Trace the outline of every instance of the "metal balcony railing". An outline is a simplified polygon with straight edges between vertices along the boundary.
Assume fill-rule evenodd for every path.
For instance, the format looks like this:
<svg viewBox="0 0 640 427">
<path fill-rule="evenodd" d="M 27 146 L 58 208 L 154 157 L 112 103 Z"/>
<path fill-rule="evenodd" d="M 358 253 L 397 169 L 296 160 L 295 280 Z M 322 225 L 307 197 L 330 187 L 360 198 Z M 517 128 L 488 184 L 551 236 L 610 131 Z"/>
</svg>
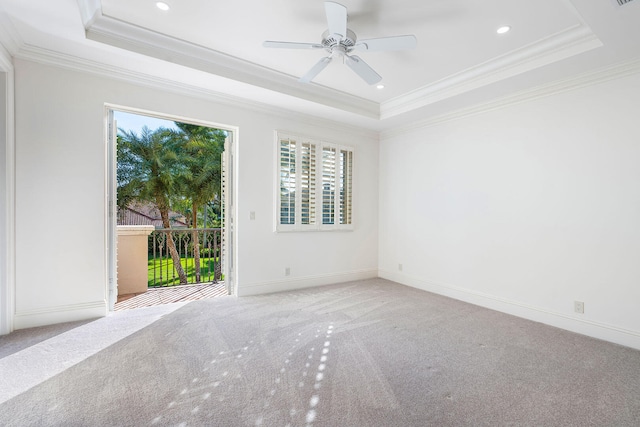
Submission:
<svg viewBox="0 0 640 427">
<path fill-rule="evenodd" d="M 148 248 L 148 287 L 170 286 L 182 284 L 205 283 L 216 283 L 222 279 L 221 268 L 221 238 L 222 234 L 220 228 L 202 228 L 198 229 L 157 229 L 150 234 Z M 176 262 L 178 258 L 184 274 L 182 276 L 176 267 Z M 173 255 L 168 239 L 173 239 L 175 250 Z"/>
</svg>

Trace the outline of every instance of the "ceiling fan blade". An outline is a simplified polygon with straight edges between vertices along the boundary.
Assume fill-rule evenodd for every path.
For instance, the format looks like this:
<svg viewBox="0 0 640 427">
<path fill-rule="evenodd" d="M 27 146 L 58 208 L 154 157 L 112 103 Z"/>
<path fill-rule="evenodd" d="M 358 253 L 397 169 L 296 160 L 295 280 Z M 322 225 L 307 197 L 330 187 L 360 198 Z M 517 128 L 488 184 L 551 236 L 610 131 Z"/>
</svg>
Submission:
<svg viewBox="0 0 640 427">
<path fill-rule="evenodd" d="M 330 34 L 339 36 L 340 39 L 345 38 L 347 33 L 347 8 L 341 4 L 329 1 L 325 1 L 325 10 L 327 18 L 328 28 Z"/>
<path fill-rule="evenodd" d="M 270 48 L 278 48 L 301 49 L 320 49 L 325 47 L 321 44 L 313 43 L 286 42 L 281 41 L 263 41 L 263 47 Z"/>
<path fill-rule="evenodd" d="M 298 80 L 303 83 L 308 83 L 312 81 L 321 71 L 325 69 L 327 65 L 331 62 L 332 58 L 330 57 L 324 57 L 317 62 L 306 74 Z"/>
<path fill-rule="evenodd" d="M 396 36 L 361 40 L 357 42 L 354 48 L 355 50 L 378 51 L 388 51 L 408 49 L 414 49 L 417 45 L 417 38 L 413 35 L 404 35 L 402 36 Z"/>
<path fill-rule="evenodd" d="M 373 69 L 360 58 L 354 55 L 352 56 L 345 56 L 346 64 L 357 74 L 366 82 L 370 85 L 376 84 L 382 80 L 382 77 L 376 73 Z"/>
</svg>

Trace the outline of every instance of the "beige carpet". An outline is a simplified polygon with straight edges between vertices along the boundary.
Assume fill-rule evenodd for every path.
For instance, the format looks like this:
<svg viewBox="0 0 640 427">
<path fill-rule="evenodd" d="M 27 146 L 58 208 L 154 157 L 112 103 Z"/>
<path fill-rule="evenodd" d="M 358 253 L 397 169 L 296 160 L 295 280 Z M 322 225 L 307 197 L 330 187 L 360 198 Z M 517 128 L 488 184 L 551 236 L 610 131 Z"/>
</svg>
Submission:
<svg viewBox="0 0 640 427">
<path fill-rule="evenodd" d="M 522 425 L 533 426 L 640 426 L 640 352 L 513 317 L 378 279 L 306 290 L 238 299 L 227 297 L 191 302 L 163 315 L 159 319 L 0 405 L 0 426 L 54 425 L 59 426 L 434 426 Z"/>
</svg>

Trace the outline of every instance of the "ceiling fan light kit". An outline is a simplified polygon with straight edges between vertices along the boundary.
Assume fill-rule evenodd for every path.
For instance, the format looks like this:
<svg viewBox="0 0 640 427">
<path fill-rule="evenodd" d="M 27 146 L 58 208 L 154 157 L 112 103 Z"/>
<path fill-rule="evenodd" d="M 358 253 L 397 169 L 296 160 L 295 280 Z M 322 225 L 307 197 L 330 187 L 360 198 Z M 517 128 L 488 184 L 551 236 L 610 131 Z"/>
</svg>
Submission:
<svg viewBox="0 0 640 427">
<path fill-rule="evenodd" d="M 345 6 L 328 0 L 325 4 L 325 11 L 328 25 L 328 29 L 322 34 L 321 43 L 309 43 L 274 41 L 265 41 L 262 46 L 270 48 L 307 49 L 325 49 L 330 55 L 320 59 L 308 72 L 299 79 L 300 82 L 309 83 L 336 57 L 341 58 L 345 64 L 369 85 L 377 84 L 382 80 L 381 76 L 359 57 L 350 53 L 354 51 L 390 51 L 416 48 L 417 40 L 414 35 L 405 35 L 370 39 L 358 41 L 355 32 L 347 28 L 347 10 Z"/>
</svg>

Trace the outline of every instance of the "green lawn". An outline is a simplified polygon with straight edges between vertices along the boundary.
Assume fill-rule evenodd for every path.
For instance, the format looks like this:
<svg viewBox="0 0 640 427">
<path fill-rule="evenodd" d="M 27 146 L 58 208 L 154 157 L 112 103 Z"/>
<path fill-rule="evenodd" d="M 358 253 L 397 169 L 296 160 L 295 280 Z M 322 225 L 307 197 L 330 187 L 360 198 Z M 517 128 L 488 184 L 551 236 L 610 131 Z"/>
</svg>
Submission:
<svg viewBox="0 0 640 427">
<path fill-rule="evenodd" d="M 173 263 L 171 259 L 153 259 L 151 256 L 148 261 L 148 286 L 152 287 L 171 286 L 179 284 L 179 278 L 173 267 Z M 215 265 L 220 259 L 208 258 L 200 258 L 201 272 L 201 282 L 211 282 L 214 278 Z M 188 283 L 195 283 L 195 265 L 194 258 L 190 257 L 189 258 L 181 257 L 181 263 L 188 277 Z M 154 279 L 154 272 L 155 274 L 155 282 Z"/>
</svg>

